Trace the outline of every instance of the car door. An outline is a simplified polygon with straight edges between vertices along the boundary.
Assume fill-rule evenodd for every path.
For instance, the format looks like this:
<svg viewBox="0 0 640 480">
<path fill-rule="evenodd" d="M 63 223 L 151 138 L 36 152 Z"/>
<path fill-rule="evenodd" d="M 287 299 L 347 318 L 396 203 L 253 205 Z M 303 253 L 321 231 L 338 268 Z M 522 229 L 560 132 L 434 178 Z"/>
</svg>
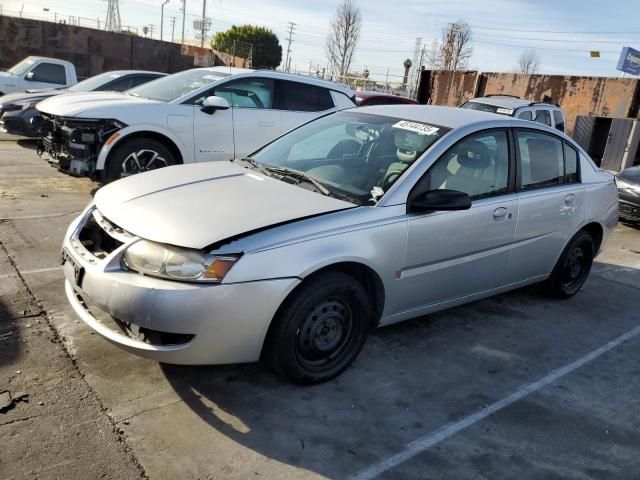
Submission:
<svg viewBox="0 0 640 480">
<path fill-rule="evenodd" d="M 286 80 L 275 80 L 275 107 L 281 111 L 281 133 L 284 133 L 302 124 L 312 120 L 318 117 L 335 106 L 331 94 L 330 90 L 319 86 L 303 82 L 299 82 Z"/>
<path fill-rule="evenodd" d="M 26 89 L 33 89 L 57 87 L 65 86 L 67 82 L 65 69 L 63 65 L 50 63 L 45 61 L 42 61 L 30 69 L 30 71 L 25 75 L 23 87 Z"/>
<path fill-rule="evenodd" d="M 505 283 L 508 261 L 515 230 L 517 214 L 517 197 L 513 190 L 514 176 L 509 135 L 505 128 L 480 132 L 461 140 L 438 159 L 415 188 L 420 190 L 447 189 L 462 191 L 470 195 L 472 202 L 471 209 L 460 211 L 408 214 L 408 231 L 406 261 L 400 276 L 405 300 L 404 310 L 410 310 L 494 289 Z"/>
<path fill-rule="evenodd" d="M 579 178 L 578 154 L 574 148 L 559 137 L 538 130 L 518 129 L 515 132 L 516 155 L 518 168 L 517 188 L 518 194 L 518 217 L 513 248 L 510 262 L 508 279 L 510 283 L 548 275 L 551 271 L 564 246 L 583 222 L 585 214 L 585 192 Z"/>
<path fill-rule="evenodd" d="M 215 95 L 225 98 L 231 106 L 233 129 L 233 136 L 235 148 L 235 157 L 239 158 L 247 155 L 280 135 L 280 112 L 273 107 L 274 91 L 273 79 L 257 76 L 255 77 L 244 77 L 228 81 L 215 87 L 214 91 Z"/>
</svg>

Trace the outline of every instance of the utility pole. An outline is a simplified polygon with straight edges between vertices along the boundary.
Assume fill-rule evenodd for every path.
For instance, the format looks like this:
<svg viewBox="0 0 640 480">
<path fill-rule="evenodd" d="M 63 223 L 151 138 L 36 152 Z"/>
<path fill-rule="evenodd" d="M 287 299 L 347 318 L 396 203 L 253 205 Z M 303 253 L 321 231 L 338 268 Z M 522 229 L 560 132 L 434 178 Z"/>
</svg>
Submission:
<svg viewBox="0 0 640 480">
<path fill-rule="evenodd" d="M 287 39 L 288 41 L 287 51 L 286 55 L 285 64 L 285 71 L 289 72 L 290 68 L 290 62 L 291 44 L 293 40 L 293 35 L 295 27 L 296 24 L 293 22 L 289 22 L 289 35 Z"/>
<path fill-rule="evenodd" d="M 153 34 L 154 26 L 153 24 L 149 24 L 149 38 L 153 39 Z"/>
<path fill-rule="evenodd" d="M 205 37 L 207 29 L 206 24 L 206 4 L 207 0 L 203 0 L 202 20 L 201 33 L 201 48 L 205 47 L 204 46 Z"/>
<path fill-rule="evenodd" d="M 181 44 L 184 45 L 185 30 L 185 26 L 186 6 L 186 0 L 182 0 L 183 7 L 182 8 L 182 15 L 183 13 L 182 20 L 182 37 Z"/>
<path fill-rule="evenodd" d="M 171 17 L 171 24 L 172 28 L 171 32 L 171 41 L 173 44 L 174 40 L 174 33 L 175 29 L 176 17 L 174 16 Z"/>
<path fill-rule="evenodd" d="M 164 40 L 163 39 L 163 33 L 164 27 L 163 18 L 164 8 L 167 3 L 169 3 L 169 0 L 165 0 L 161 5 L 161 14 L 160 33 L 160 41 Z"/>
</svg>

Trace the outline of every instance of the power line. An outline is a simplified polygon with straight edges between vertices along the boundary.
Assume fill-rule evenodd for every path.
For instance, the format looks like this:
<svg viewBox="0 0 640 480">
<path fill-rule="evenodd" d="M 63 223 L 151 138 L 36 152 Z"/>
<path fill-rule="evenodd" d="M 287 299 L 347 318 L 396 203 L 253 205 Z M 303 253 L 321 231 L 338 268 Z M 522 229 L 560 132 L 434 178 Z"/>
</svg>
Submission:
<svg viewBox="0 0 640 480">
<path fill-rule="evenodd" d="M 296 24 L 293 22 L 289 22 L 289 30 L 288 43 L 284 70 L 289 72 L 290 68 L 290 62 L 291 44 L 293 40 L 293 35 Z"/>
</svg>

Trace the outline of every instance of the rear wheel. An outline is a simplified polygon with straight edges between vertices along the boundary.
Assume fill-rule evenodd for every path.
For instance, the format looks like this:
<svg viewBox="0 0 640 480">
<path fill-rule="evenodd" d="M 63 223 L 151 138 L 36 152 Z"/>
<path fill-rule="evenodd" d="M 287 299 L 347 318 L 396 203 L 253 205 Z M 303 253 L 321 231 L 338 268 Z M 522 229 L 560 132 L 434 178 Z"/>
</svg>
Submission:
<svg viewBox="0 0 640 480">
<path fill-rule="evenodd" d="M 106 179 L 110 182 L 127 176 L 168 166 L 177 164 L 178 162 L 172 152 L 162 143 L 154 139 L 144 138 L 136 138 L 115 147 L 109 158 L 106 170 Z"/>
<path fill-rule="evenodd" d="M 275 371 L 299 384 L 313 384 L 326 381 L 338 375 L 352 363 L 360 352 L 367 335 L 372 315 L 366 291 L 353 277 L 340 272 L 328 272 L 320 274 L 304 283 L 286 302 L 275 319 L 265 344 L 265 360 Z"/>
<path fill-rule="evenodd" d="M 567 298 L 576 294 L 582 287 L 586 281 L 590 272 L 595 252 L 594 242 L 590 234 L 585 231 L 581 231 L 571 240 L 563 252 L 546 284 L 547 290 L 550 295 L 556 298 Z"/>
</svg>

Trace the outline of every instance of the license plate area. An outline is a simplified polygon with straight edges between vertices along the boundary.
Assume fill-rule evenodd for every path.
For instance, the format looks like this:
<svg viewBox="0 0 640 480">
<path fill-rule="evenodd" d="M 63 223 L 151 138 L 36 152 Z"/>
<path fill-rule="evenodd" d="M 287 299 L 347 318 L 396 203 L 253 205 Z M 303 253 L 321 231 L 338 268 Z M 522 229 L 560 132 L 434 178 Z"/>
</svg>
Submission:
<svg viewBox="0 0 640 480">
<path fill-rule="evenodd" d="M 81 287 L 82 282 L 84 274 L 84 268 L 79 265 L 70 254 L 66 248 L 64 248 L 61 253 L 61 257 L 60 262 L 65 269 L 69 268 L 73 275 L 74 282 L 76 286 Z"/>
</svg>

